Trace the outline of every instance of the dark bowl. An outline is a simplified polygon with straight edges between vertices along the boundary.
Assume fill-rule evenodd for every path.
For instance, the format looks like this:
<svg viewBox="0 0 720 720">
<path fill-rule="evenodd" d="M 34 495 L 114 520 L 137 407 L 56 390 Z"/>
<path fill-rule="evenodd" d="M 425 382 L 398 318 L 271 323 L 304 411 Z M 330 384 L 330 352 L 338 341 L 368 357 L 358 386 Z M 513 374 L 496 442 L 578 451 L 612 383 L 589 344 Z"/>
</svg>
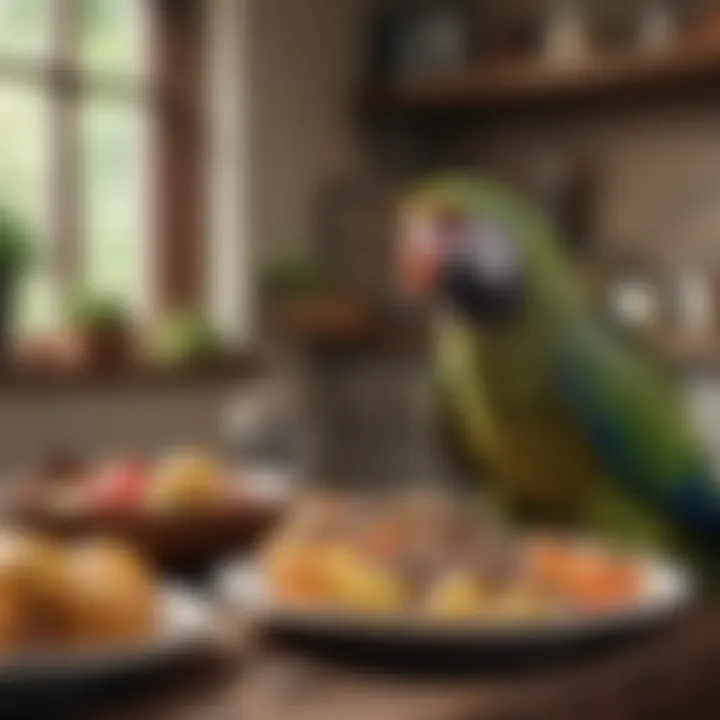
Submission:
<svg viewBox="0 0 720 720">
<path fill-rule="evenodd" d="M 95 537 L 107 537 L 117 539 L 131 546 L 152 564 L 158 571 L 172 575 L 188 577 L 203 576 L 212 571 L 216 565 L 229 558 L 255 548 L 271 530 L 283 514 L 285 506 L 279 503 L 246 503 L 229 504 L 210 509 L 156 513 L 141 509 L 126 509 L 64 513 L 48 507 L 27 507 L 15 510 L 10 517 L 15 524 L 60 540 L 80 540 Z"/>
</svg>

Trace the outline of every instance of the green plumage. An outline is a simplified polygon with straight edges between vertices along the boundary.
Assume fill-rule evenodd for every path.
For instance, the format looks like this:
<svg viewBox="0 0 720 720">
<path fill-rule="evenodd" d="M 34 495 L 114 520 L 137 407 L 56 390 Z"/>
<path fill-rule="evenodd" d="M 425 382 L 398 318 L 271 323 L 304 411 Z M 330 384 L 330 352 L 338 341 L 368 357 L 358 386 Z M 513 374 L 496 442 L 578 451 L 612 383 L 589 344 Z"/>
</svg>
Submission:
<svg viewBox="0 0 720 720">
<path fill-rule="evenodd" d="M 439 317 L 438 370 L 445 416 L 457 439 L 508 512 L 527 520 L 564 522 L 596 530 L 622 542 L 651 546 L 677 547 L 678 537 L 720 531 L 720 503 L 702 456 L 690 432 L 682 402 L 671 378 L 658 362 L 601 323 L 593 313 L 552 224 L 539 210 L 498 184 L 464 178 L 447 178 L 425 185 L 410 195 L 404 212 L 430 215 L 450 212 L 471 217 L 490 217 L 503 223 L 521 248 L 527 269 L 528 298 L 523 313 L 514 322 L 481 327 L 453 314 Z"/>
</svg>

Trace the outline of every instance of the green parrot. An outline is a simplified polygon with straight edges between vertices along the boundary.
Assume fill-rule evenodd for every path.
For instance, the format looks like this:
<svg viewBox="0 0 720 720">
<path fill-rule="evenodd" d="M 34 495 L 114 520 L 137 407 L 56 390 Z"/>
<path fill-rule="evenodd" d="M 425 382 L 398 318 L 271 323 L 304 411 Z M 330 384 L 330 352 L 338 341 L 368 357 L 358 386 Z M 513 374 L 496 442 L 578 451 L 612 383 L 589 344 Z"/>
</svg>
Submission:
<svg viewBox="0 0 720 720">
<path fill-rule="evenodd" d="M 565 523 L 638 547 L 693 553 L 711 546 L 705 540 L 720 536 L 720 487 L 714 483 L 708 462 L 692 434 L 681 397 L 671 373 L 643 347 L 617 331 L 593 309 L 556 229 L 543 212 L 511 189 L 494 182 L 466 177 L 447 177 L 425 183 L 409 193 L 402 207 L 402 252 L 405 288 L 440 302 L 437 332 L 437 369 L 443 415 L 455 444 L 469 461 L 477 477 L 483 479 L 506 512 L 524 522 Z"/>
</svg>

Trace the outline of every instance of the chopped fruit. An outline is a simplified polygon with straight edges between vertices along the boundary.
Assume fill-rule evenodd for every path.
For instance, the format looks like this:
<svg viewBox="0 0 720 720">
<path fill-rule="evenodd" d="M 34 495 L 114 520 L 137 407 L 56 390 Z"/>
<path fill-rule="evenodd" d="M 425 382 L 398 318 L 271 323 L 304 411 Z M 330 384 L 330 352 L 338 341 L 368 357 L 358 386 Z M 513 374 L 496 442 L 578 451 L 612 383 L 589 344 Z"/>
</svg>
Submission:
<svg viewBox="0 0 720 720">
<path fill-rule="evenodd" d="M 147 464 L 142 461 L 132 460 L 127 460 L 110 464 L 96 476 L 92 479 L 89 492 L 91 505 L 97 509 L 106 510 L 126 509 L 137 506 L 141 501 L 148 485 L 149 475 Z"/>
<path fill-rule="evenodd" d="M 644 590 L 642 564 L 604 549 L 558 538 L 520 539 L 485 525 L 464 525 L 459 543 L 452 533 L 436 532 L 456 523 L 458 517 L 443 507 L 419 514 L 416 506 L 373 508 L 336 499 L 307 504 L 281 527 L 265 557 L 270 583 L 281 603 L 363 613 L 400 612 L 446 620 L 476 618 L 492 621 L 525 623 L 565 612 L 602 612 L 635 603 Z M 364 518 L 358 526 L 354 519 Z"/>
<path fill-rule="evenodd" d="M 202 509 L 219 506 L 225 499 L 226 482 L 221 468 L 215 460 L 202 454 L 185 453 L 180 455 L 174 455 L 160 465 L 154 476 L 148 489 L 147 500 L 150 507 L 163 511 L 179 509 L 183 510 Z"/>
</svg>

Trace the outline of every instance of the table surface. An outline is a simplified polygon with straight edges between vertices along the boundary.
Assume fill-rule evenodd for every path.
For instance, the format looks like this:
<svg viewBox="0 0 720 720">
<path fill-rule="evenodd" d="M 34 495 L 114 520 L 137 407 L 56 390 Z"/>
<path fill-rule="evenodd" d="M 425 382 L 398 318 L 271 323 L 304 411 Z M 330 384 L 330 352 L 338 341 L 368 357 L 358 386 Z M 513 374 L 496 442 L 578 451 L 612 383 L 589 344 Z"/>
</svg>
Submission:
<svg viewBox="0 0 720 720">
<path fill-rule="evenodd" d="M 619 647 L 572 653 L 549 662 L 543 655 L 520 667 L 487 667 L 458 674 L 398 671 L 310 655 L 298 648 L 269 641 L 245 630 L 235 635 L 223 633 L 223 643 L 209 652 L 168 670 L 137 687 L 99 698 L 74 716 L 86 720 L 285 720 L 503 720 L 534 718 L 553 720 L 629 720 L 720 717 L 720 608 L 696 609 L 667 627 L 626 642 Z"/>
</svg>

